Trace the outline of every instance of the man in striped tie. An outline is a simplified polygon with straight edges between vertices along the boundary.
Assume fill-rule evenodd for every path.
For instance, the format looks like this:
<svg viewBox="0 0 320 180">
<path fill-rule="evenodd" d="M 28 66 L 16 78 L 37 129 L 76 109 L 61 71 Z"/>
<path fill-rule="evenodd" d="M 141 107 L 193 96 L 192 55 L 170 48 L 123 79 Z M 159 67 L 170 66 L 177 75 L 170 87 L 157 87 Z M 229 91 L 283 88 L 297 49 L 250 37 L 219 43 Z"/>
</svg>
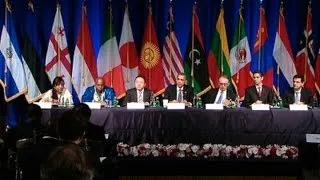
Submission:
<svg viewBox="0 0 320 180">
<path fill-rule="evenodd" d="M 127 105 L 127 103 L 133 102 L 144 103 L 149 106 L 154 97 L 152 96 L 154 96 L 152 91 L 145 87 L 146 85 L 145 79 L 144 76 L 138 75 L 135 79 L 134 84 L 135 82 L 135 88 L 134 88 L 127 90 L 126 95 L 123 102 L 123 105 Z"/>
</svg>

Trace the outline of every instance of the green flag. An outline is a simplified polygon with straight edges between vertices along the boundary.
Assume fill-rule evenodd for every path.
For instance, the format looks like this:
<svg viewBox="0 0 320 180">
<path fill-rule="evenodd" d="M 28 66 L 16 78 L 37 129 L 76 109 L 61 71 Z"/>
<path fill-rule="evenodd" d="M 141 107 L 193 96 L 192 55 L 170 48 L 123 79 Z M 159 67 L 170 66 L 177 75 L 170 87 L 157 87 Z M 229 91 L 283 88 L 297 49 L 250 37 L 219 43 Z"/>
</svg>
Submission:
<svg viewBox="0 0 320 180">
<path fill-rule="evenodd" d="M 185 60 L 184 71 L 187 77 L 187 81 L 189 85 L 190 85 L 194 88 L 194 92 L 198 94 L 199 95 L 201 95 L 206 92 L 210 89 L 210 85 L 208 79 L 207 65 L 202 38 L 199 25 L 199 20 L 196 11 L 196 6 L 194 6 L 193 11 L 191 31 L 189 38 L 187 47 L 185 55 Z"/>
</svg>

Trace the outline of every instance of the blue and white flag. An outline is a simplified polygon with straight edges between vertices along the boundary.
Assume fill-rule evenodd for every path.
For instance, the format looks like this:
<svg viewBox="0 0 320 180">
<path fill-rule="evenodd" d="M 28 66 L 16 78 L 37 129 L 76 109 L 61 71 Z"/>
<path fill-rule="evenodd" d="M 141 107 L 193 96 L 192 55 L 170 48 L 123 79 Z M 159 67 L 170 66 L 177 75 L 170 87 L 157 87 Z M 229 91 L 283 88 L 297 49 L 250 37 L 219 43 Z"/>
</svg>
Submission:
<svg viewBox="0 0 320 180">
<path fill-rule="evenodd" d="M 15 30 L 11 12 L 9 10 L 7 13 L 7 22 L 2 28 L 0 47 L 1 54 L 0 57 L 0 66 L 1 70 L 0 77 L 0 83 L 4 87 L 5 93 L 5 99 L 7 102 L 12 100 L 21 95 L 27 92 L 27 84 L 24 67 L 24 63 L 23 63 L 18 44 L 18 42 Z"/>
</svg>

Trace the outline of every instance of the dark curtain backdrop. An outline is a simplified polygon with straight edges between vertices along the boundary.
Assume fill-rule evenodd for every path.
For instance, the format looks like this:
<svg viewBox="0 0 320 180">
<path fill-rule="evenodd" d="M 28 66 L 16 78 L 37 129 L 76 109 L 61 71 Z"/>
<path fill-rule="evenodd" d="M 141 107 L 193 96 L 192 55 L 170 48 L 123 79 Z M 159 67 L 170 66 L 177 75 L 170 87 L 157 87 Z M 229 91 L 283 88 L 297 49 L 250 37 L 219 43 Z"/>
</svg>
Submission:
<svg viewBox="0 0 320 180">
<path fill-rule="evenodd" d="M 61 3 L 62 14 L 68 42 L 70 55 L 72 60 L 78 29 L 80 24 L 81 8 L 83 0 L 33 0 L 36 13 L 40 21 L 39 30 L 43 57 L 41 57 L 43 63 L 44 63 L 50 34 L 54 17 L 57 2 Z M 294 54 L 298 52 L 299 39 L 305 26 L 308 0 L 284 0 L 284 10 L 290 41 Z M 209 49 L 215 25 L 219 14 L 221 0 L 197 0 L 198 12 L 203 40 L 207 55 Z M 184 55 L 190 30 L 192 7 L 195 0 L 173 0 L 173 12 L 175 20 L 175 28 L 182 55 Z M 109 0 L 86 0 L 88 17 L 96 58 L 97 57 L 103 31 Z M 135 42 L 139 53 L 146 19 L 148 0 L 128 0 L 131 25 Z M 256 40 L 257 28 L 259 21 L 259 12 L 260 0 L 244 0 L 244 13 L 247 33 L 252 54 L 254 41 Z M 269 37 L 266 45 L 267 51 L 266 56 L 272 56 L 273 45 L 277 28 L 280 0 L 264 0 L 263 5 L 266 10 L 266 14 Z M 152 0 L 153 16 L 161 48 L 162 47 L 166 31 L 166 25 L 170 1 L 168 0 Z M 8 0 L 12 7 L 16 29 L 19 37 L 20 47 L 22 47 L 24 27 L 25 27 L 25 15 L 28 9 L 28 0 Z M 236 24 L 237 13 L 240 6 L 240 0 L 224 0 L 226 30 L 228 36 L 229 50 Z M 112 0 L 112 5 L 116 36 L 119 42 L 121 32 L 123 15 L 125 8 L 125 0 Z M 8 107 L 17 106 L 13 104 L 18 103 L 19 110 L 14 108 L 14 113 L 10 121 L 15 122 L 18 114 L 23 113 L 23 108 L 26 104 L 21 102 L 24 98 L 19 98 L 9 103 L 4 103 L 2 90 L 0 92 L 0 116 L 11 114 Z M 313 0 L 312 4 L 314 41 L 316 53 L 319 47 L 320 1 Z M 5 10 L 5 1 L 0 0 L 0 24 L 4 25 Z M 280 77 L 282 91 L 289 87 L 282 75 Z M 277 78 L 275 78 L 275 83 L 277 83 Z"/>
</svg>

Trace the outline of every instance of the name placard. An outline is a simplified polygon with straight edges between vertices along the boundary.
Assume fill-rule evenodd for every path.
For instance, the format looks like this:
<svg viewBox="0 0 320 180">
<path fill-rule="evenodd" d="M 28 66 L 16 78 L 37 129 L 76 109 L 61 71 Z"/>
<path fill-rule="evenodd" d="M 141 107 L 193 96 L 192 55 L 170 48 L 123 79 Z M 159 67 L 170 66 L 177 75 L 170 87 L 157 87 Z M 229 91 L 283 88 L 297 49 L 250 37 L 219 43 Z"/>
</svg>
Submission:
<svg viewBox="0 0 320 180">
<path fill-rule="evenodd" d="M 308 110 L 308 106 L 304 104 L 290 104 L 289 107 L 290 110 L 295 111 L 307 111 Z"/>
<path fill-rule="evenodd" d="M 145 103 L 144 103 L 130 102 L 132 103 L 127 103 L 127 109 L 145 109 Z"/>
<path fill-rule="evenodd" d="M 205 109 L 214 110 L 223 110 L 223 104 L 205 104 Z"/>
<path fill-rule="evenodd" d="M 185 103 L 168 103 L 167 105 L 167 109 L 185 109 Z"/>
<path fill-rule="evenodd" d="M 306 134 L 306 142 L 311 143 L 320 143 L 320 134 Z"/>
<path fill-rule="evenodd" d="M 252 110 L 270 110 L 270 105 L 268 104 L 252 104 Z"/>
<path fill-rule="evenodd" d="M 52 107 L 52 103 L 50 102 L 34 102 L 34 104 L 39 105 L 41 109 L 51 109 Z"/>
<path fill-rule="evenodd" d="M 83 102 L 88 105 L 90 109 L 101 109 L 101 103 L 97 102 Z"/>
</svg>

